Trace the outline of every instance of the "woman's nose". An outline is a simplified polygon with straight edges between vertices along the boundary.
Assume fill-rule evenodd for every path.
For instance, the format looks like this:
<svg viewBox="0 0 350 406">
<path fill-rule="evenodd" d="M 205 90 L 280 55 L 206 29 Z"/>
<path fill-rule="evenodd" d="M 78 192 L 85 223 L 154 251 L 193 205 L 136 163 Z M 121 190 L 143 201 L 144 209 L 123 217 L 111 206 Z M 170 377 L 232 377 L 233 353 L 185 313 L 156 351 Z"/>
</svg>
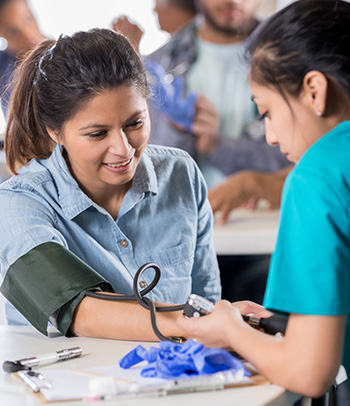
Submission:
<svg viewBox="0 0 350 406">
<path fill-rule="evenodd" d="M 126 135 L 124 131 L 120 130 L 120 131 L 116 132 L 113 134 L 111 134 L 110 142 L 109 151 L 110 152 L 116 155 L 123 156 L 127 157 L 132 148 Z"/>
</svg>

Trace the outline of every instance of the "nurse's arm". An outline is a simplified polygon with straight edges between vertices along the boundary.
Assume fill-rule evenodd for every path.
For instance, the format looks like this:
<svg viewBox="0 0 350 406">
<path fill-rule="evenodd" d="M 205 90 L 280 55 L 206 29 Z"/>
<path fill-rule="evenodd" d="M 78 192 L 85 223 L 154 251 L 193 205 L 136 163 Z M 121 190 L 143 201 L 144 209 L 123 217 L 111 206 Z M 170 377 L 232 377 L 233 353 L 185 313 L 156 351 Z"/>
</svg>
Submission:
<svg viewBox="0 0 350 406">
<path fill-rule="evenodd" d="M 231 335 L 231 345 L 236 351 L 248 360 L 267 378 L 272 382 L 292 391 L 311 397 L 320 397 L 331 386 L 337 374 L 342 358 L 345 329 L 345 316 L 312 316 L 291 314 L 289 319 L 285 337 L 281 339 L 244 326 L 237 331 L 237 328 Z"/>
</svg>

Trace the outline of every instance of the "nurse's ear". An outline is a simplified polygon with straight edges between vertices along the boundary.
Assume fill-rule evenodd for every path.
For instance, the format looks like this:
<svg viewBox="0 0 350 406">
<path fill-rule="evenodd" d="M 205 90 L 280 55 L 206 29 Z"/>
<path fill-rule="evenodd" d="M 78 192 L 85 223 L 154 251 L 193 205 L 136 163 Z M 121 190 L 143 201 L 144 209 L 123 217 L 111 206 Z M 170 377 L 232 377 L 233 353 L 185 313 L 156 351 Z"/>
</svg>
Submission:
<svg viewBox="0 0 350 406">
<path fill-rule="evenodd" d="M 62 146 L 62 141 L 58 131 L 55 131 L 48 128 L 46 128 L 47 131 L 50 137 L 56 144 L 61 144 Z"/>
<path fill-rule="evenodd" d="M 322 116 L 325 114 L 327 103 L 327 94 L 329 89 L 328 84 L 328 80 L 326 76 L 322 73 L 318 71 L 314 70 L 308 72 L 305 76 L 303 80 L 303 95 L 304 99 L 309 106 L 314 112 L 318 116 Z"/>
</svg>

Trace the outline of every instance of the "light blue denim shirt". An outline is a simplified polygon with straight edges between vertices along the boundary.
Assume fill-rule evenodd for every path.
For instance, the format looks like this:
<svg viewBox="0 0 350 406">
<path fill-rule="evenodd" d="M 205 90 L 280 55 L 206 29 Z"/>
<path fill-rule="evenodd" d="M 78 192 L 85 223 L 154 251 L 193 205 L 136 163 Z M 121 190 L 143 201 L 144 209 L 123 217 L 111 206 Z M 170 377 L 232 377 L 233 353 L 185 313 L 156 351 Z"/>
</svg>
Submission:
<svg viewBox="0 0 350 406">
<path fill-rule="evenodd" d="M 166 147 L 148 146 L 141 159 L 131 186 L 124 199 L 116 222 L 106 210 L 96 204 L 81 190 L 69 171 L 62 154 L 61 147 L 57 146 L 51 156 L 45 160 L 35 159 L 21 169 L 18 176 L 14 176 L 0 185 L 0 267 L 3 278 L 11 265 L 20 257 L 39 245 L 48 242 L 56 242 L 67 248 L 106 279 L 119 294 L 132 294 L 133 277 L 140 266 L 147 262 L 155 262 L 162 271 L 159 283 L 148 296 L 153 300 L 169 303 L 184 303 L 190 293 L 197 293 L 214 302 L 220 299 L 221 289 L 218 266 L 212 238 L 212 212 L 207 197 L 207 191 L 202 175 L 191 157 L 184 151 Z M 7 302 L 7 316 L 9 324 L 25 324 L 27 320 Z M 148 285 L 153 278 L 152 272 L 142 277 Z"/>
</svg>

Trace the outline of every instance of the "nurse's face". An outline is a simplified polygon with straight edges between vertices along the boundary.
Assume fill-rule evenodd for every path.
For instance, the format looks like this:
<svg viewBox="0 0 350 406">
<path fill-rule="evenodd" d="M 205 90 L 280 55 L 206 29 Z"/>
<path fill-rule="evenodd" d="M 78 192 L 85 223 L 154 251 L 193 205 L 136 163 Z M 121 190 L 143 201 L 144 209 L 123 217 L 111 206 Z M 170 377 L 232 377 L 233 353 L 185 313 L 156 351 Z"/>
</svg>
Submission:
<svg viewBox="0 0 350 406">
<path fill-rule="evenodd" d="M 312 145 L 330 129 L 327 125 L 321 124 L 324 122 L 315 113 L 313 106 L 309 101 L 309 97 L 303 93 L 297 97 L 287 96 L 287 100 L 274 88 L 263 86 L 251 80 L 250 81 L 250 87 L 253 99 L 257 106 L 262 118 L 265 120 L 266 138 L 267 142 L 273 146 L 279 145 L 281 152 L 286 155 L 287 159 L 296 164 L 306 151 Z"/>
<path fill-rule="evenodd" d="M 72 174 L 82 189 L 93 194 L 108 188 L 115 192 L 120 191 L 122 195 L 130 186 L 143 152 L 148 142 L 150 131 L 150 122 L 146 99 L 141 94 L 139 90 L 132 86 L 123 85 L 111 91 L 105 91 L 96 95 L 86 103 L 82 109 L 71 119 L 66 123 L 59 134 L 50 133 L 51 137 L 57 142 L 63 146 L 66 152 L 66 159 Z"/>
</svg>

